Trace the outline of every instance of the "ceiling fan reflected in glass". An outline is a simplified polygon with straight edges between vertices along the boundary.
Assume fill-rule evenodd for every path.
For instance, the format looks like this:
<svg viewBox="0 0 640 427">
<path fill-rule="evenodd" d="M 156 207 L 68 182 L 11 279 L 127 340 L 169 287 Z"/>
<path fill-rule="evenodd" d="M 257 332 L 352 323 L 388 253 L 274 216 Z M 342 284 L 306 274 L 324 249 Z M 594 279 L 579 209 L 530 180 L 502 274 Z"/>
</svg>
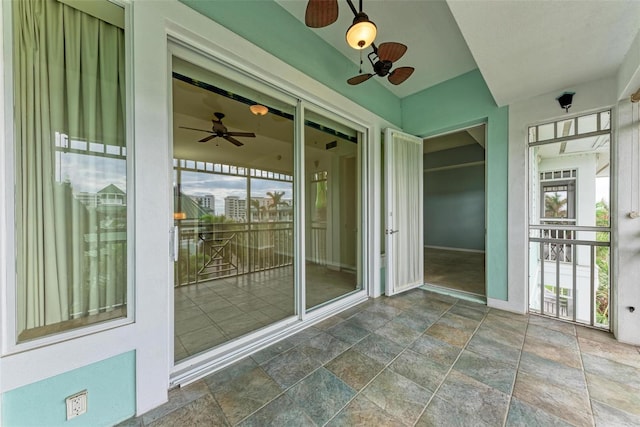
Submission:
<svg viewBox="0 0 640 427">
<path fill-rule="evenodd" d="M 389 82 L 395 85 L 401 84 L 411 76 L 415 69 L 412 67 L 400 67 L 392 70 L 393 63 L 401 58 L 405 53 L 407 49 L 406 45 L 394 42 L 383 43 L 378 47 L 372 43 L 372 51 L 367 56 L 373 68 L 374 73 L 361 74 L 347 80 L 348 84 L 355 85 L 362 83 L 375 75 L 382 77 L 387 76 Z"/>
<path fill-rule="evenodd" d="M 251 132 L 229 132 L 226 126 L 222 123 L 222 119 L 226 116 L 222 113 L 216 111 L 213 115 L 217 118 L 212 120 L 212 131 L 202 129 L 180 126 L 180 128 L 209 133 L 210 135 L 199 140 L 196 142 L 204 143 L 218 137 L 225 139 L 238 147 L 244 145 L 244 144 L 233 137 L 256 137 L 255 133 Z"/>
</svg>

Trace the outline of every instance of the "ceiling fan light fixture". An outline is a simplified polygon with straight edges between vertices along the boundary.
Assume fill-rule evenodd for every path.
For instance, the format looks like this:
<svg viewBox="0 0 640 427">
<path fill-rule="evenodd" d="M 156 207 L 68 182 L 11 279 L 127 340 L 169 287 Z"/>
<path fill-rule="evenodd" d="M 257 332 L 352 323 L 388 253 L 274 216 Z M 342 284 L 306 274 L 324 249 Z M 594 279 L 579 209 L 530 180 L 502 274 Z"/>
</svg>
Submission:
<svg viewBox="0 0 640 427">
<path fill-rule="evenodd" d="M 259 116 L 263 116 L 267 114 L 269 110 L 266 106 L 259 104 L 254 104 L 249 107 L 250 110 L 252 114 Z"/>
<path fill-rule="evenodd" d="M 349 46 L 357 50 L 361 50 L 370 46 L 375 39 L 377 32 L 377 27 L 373 22 L 369 20 L 367 15 L 363 12 L 359 12 L 354 19 L 352 24 L 346 32 L 346 40 Z"/>
</svg>

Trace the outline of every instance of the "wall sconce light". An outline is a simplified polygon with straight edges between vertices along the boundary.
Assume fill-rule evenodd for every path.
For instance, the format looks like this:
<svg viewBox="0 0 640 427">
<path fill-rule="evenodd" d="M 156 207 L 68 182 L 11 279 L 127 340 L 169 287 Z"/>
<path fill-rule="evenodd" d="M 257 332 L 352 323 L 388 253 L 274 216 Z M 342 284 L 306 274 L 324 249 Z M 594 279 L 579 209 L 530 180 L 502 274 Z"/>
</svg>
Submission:
<svg viewBox="0 0 640 427">
<path fill-rule="evenodd" d="M 377 27 L 373 22 L 369 20 L 367 15 L 360 11 L 355 17 L 352 24 L 346 32 L 346 40 L 349 46 L 357 50 L 361 50 L 370 46 L 373 42 L 377 33 Z"/>
<path fill-rule="evenodd" d="M 250 111 L 255 115 L 259 116 L 263 116 L 267 114 L 269 110 L 266 106 L 259 104 L 254 104 L 249 107 Z"/>
<path fill-rule="evenodd" d="M 559 103 L 562 109 L 563 108 L 567 113 L 572 104 L 572 99 L 575 94 L 574 92 L 564 92 L 560 97 L 556 98 L 556 99 Z"/>
<path fill-rule="evenodd" d="M 186 219 L 186 213 L 184 212 L 175 212 L 174 215 L 174 220 L 182 220 Z"/>
</svg>

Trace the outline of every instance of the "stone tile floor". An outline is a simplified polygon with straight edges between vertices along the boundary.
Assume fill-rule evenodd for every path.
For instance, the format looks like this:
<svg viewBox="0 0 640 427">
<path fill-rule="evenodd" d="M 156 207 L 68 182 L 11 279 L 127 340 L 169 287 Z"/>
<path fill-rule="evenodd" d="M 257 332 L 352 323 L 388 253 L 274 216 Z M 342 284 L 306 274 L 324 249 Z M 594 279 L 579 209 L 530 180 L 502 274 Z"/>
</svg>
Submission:
<svg viewBox="0 0 640 427">
<path fill-rule="evenodd" d="M 174 330 L 174 357 L 177 362 L 293 315 L 294 307 L 293 267 L 289 266 L 253 273 L 202 282 L 195 284 L 177 287 L 174 292 L 175 321 Z M 356 287 L 356 275 L 349 272 L 331 270 L 308 262 L 307 267 L 306 308 L 314 307 L 354 291 Z"/>
<path fill-rule="evenodd" d="M 169 391 L 169 402 L 139 417 L 125 421 L 124 426 L 436 426 L 640 426 L 640 348 L 619 343 L 607 333 L 537 316 L 523 316 L 488 308 L 483 305 L 418 289 L 401 295 L 370 300 L 326 320 L 184 388 Z"/>
</svg>

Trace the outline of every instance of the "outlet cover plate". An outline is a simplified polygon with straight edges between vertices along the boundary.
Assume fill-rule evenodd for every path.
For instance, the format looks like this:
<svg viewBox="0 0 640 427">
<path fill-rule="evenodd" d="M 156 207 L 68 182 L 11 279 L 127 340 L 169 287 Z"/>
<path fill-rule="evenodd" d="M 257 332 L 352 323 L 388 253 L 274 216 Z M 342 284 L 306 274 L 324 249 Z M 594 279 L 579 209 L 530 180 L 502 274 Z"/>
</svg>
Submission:
<svg viewBox="0 0 640 427">
<path fill-rule="evenodd" d="M 66 398 L 67 420 L 69 420 L 83 414 L 87 412 L 87 403 L 88 391 L 84 390 L 80 392 Z"/>
</svg>

